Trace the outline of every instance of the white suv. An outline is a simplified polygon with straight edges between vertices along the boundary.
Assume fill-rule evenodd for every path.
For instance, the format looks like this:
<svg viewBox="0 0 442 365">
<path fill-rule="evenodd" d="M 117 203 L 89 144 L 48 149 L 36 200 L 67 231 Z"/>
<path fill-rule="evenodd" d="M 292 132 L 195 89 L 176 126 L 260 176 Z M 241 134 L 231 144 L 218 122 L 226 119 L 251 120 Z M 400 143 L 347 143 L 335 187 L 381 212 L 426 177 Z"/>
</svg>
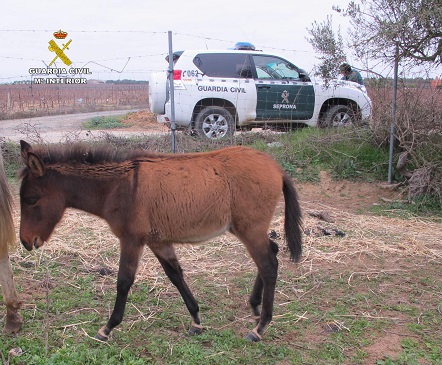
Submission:
<svg viewBox="0 0 442 365">
<path fill-rule="evenodd" d="M 295 123 L 302 123 L 311 126 L 329 127 L 364 121 L 371 117 L 371 101 L 364 86 L 348 81 L 334 80 L 326 87 L 322 81 L 311 80 L 306 72 L 280 56 L 259 51 L 239 50 L 187 50 L 174 53 L 174 67 L 173 74 L 174 86 L 175 122 L 178 127 L 190 127 L 202 136 L 212 139 L 218 139 L 232 136 L 236 129 L 248 129 L 265 125 L 286 126 Z M 156 72 L 151 74 L 149 82 L 149 103 L 151 111 L 157 115 L 157 121 L 166 123 L 171 121 L 171 106 L 168 87 L 167 72 Z"/>
</svg>

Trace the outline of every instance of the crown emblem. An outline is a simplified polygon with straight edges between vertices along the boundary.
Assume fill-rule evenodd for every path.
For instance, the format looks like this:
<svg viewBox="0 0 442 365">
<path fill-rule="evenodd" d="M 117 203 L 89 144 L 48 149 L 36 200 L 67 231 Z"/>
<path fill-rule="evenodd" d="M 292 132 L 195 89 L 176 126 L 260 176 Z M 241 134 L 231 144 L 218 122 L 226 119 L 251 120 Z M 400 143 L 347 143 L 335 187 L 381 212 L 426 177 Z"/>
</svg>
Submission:
<svg viewBox="0 0 442 365">
<path fill-rule="evenodd" d="M 65 39 L 67 37 L 68 33 L 63 31 L 61 29 L 58 31 L 53 33 L 54 37 L 57 39 Z"/>
</svg>

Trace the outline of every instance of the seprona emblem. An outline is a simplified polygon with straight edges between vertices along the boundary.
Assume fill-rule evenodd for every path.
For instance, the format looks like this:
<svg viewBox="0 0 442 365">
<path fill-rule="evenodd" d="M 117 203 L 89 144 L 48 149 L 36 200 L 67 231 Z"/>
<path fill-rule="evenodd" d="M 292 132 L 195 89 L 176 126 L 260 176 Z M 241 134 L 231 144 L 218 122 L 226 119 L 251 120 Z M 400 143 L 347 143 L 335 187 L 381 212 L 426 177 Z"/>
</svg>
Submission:
<svg viewBox="0 0 442 365">
<path fill-rule="evenodd" d="M 282 103 L 287 103 L 288 105 L 289 101 L 288 99 L 289 95 L 289 92 L 286 90 L 285 89 L 281 95 L 282 99 Z"/>
</svg>

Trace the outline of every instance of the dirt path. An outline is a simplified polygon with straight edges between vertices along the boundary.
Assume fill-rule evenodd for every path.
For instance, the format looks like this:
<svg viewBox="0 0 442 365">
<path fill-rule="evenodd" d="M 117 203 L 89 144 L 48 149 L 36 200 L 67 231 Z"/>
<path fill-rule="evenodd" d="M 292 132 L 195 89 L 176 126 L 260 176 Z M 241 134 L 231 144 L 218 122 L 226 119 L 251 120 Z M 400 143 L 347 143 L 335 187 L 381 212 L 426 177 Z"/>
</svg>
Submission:
<svg viewBox="0 0 442 365">
<path fill-rule="evenodd" d="M 82 128 L 82 124 L 86 121 L 94 117 L 101 116 L 109 116 L 122 115 L 133 112 L 137 112 L 139 110 L 120 110 L 118 111 L 110 111 L 73 114 L 28 118 L 9 120 L 4 120 L 0 121 L 0 137 L 17 142 L 21 139 L 29 139 L 34 140 L 37 135 L 43 140 L 49 142 L 59 142 L 67 139 L 74 134 L 82 139 L 88 139 L 91 133 Z"/>
</svg>

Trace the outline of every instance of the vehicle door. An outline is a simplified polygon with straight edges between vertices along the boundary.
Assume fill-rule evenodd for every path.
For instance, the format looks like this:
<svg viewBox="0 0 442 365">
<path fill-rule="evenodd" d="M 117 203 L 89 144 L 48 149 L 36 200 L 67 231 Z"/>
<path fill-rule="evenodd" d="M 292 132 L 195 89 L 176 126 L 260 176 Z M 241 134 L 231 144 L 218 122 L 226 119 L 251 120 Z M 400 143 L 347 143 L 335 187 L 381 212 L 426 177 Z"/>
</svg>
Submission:
<svg viewBox="0 0 442 365">
<path fill-rule="evenodd" d="M 246 119 L 254 119 L 255 115 L 256 97 L 256 90 L 249 53 L 229 51 L 231 52 L 209 53 L 201 52 L 194 57 L 193 64 L 197 69 L 191 72 L 198 74 L 195 85 L 197 89 L 195 93 L 198 97 L 192 99 L 198 103 L 205 98 L 206 103 L 210 98 L 228 101 L 234 105 L 241 120 Z M 188 75 L 190 71 L 183 71 L 183 75 Z"/>
<path fill-rule="evenodd" d="M 276 56 L 266 55 L 253 55 L 252 57 L 256 75 L 255 81 L 257 94 L 257 120 L 306 120 L 312 117 L 314 109 L 315 97 L 313 83 L 307 78 L 302 78 L 300 74 L 300 70 L 294 65 L 286 60 Z"/>
</svg>

